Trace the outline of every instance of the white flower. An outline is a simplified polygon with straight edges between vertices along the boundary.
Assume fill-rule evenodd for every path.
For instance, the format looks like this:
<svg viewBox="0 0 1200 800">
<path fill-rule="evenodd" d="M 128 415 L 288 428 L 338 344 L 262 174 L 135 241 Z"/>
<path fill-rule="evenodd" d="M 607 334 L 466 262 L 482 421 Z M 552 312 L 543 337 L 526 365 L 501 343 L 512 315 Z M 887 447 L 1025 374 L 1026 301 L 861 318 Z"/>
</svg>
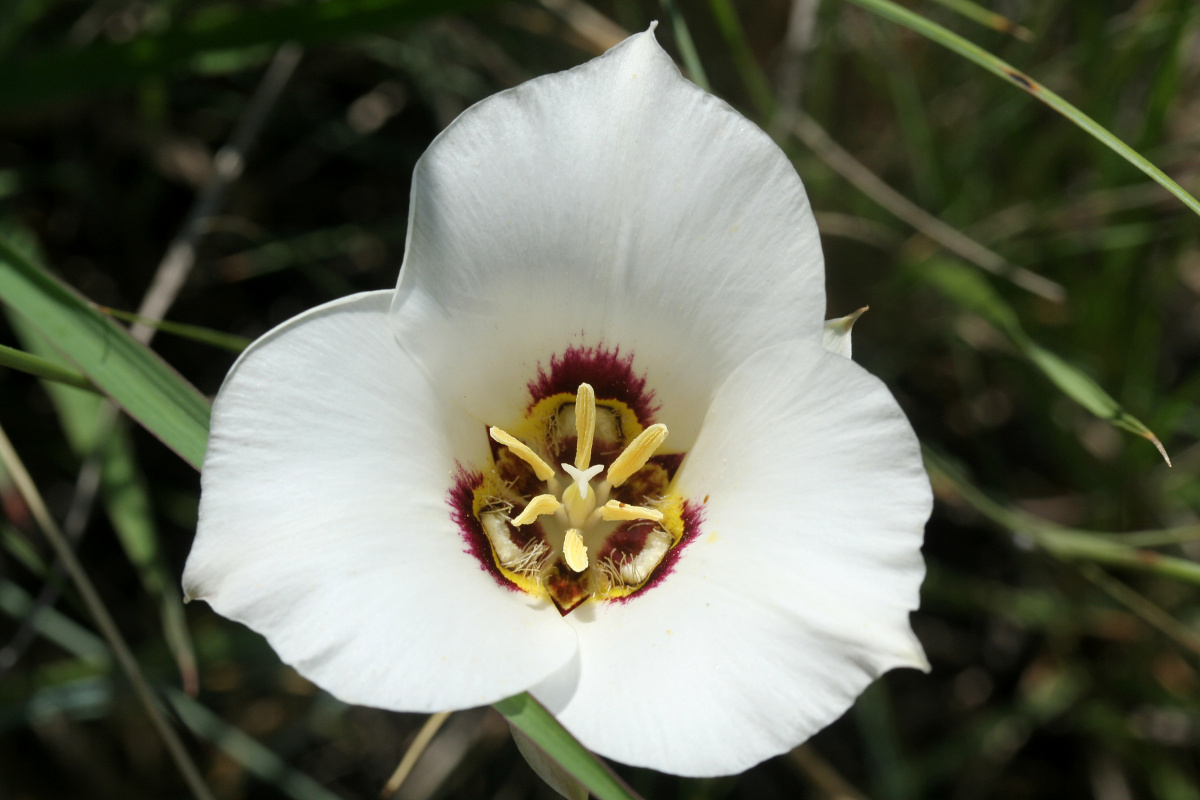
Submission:
<svg viewBox="0 0 1200 800">
<path fill-rule="evenodd" d="M 473 106 L 440 135 L 415 169 L 406 255 L 397 291 L 356 295 L 316 308 L 264 335 L 236 362 L 216 401 L 203 478 L 199 531 L 183 577 L 187 593 L 263 634 L 285 662 L 344 701 L 405 711 L 458 710 L 530 690 L 588 747 L 618 761 L 685 775 L 728 775 L 791 748 L 842 714 L 872 679 L 894 666 L 926 666 L 908 621 L 925 569 L 919 549 L 932 498 L 913 432 L 886 388 L 854 363 L 823 348 L 823 261 L 805 189 L 784 155 L 765 134 L 722 102 L 687 83 L 648 31 L 574 70 L 535 80 Z M 841 327 L 830 345 L 849 353 Z"/>
</svg>

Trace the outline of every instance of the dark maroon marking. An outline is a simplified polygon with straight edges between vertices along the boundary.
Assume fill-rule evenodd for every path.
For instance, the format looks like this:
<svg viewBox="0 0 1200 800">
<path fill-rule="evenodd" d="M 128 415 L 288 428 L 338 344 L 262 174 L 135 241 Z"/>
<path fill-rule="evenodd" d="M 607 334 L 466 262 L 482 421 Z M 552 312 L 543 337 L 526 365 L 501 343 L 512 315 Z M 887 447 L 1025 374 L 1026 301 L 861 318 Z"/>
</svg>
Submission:
<svg viewBox="0 0 1200 800">
<path fill-rule="evenodd" d="M 669 550 L 643 586 L 626 596 L 614 599 L 614 602 L 624 603 L 633 599 L 647 590 L 657 585 L 670 575 L 683 551 L 699 535 L 701 526 L 703 522 L 703 507 L 695 504 L 690 501 L 684 501 L 681 517 L 684 525 L 684 533 L 678 544 Z"/>
<path fill-rule="evenodd" d="M 652 425 L 654 414 L 661 408 L 654 400 L 654 392 L 646 389 L 646 379 L 636 375 L 633 369 L 634 355 L 622 356 L 619 346 L 611 350 L 601 344 L 594 347 L 570 347 L 560 356 L 551 356 L 549 371 L 539 364 L 537 378 L 528 384 L 531 400 L 528 410 L 545 398 L 561 393 L 576 394 L 581 383 L 590 383 L 598 400 L 618 400 L 631 408 L 643 426 Z"/>
<path fill-rule="evenodd" d="M 552 566 L 545 577 L 545 585 L 553 602 L 561 616 L 566 616 L 591 595 L 588 586 L 587 572 L 576 573 L 567 566 L 564 560 L 560 557 Z"/>
<path fill-rule="evenodd" d="M 505 578 L 495 563 L 490 543 L 473 511 L 474 491 L 483 484 L 483 473 L 470 471 L 457 464 L 453 487 L 448 491 L 447 502 L 451 509 L 451 519 L 458 526 L 464 542 L 468 547 L 463 551 L 475 557 L 484 571 L 490 574 L 500 586 L 515 591 L 520 591 L 518 587 Z"/>
<path fill-rule="evenodd" d="M 595 560 L 599 562 L 606 560 L 612 560 L 618 567 L 626 564 L 633 560 L 644 548 L 648 534 L 658 527 L 656 523 L 646 520 L 638 520 L 622 524 L 609 535 Z"/>
<path fill-rule="evenodd" d="M 668 477 L 668 482 L 673 479 L 678 470 L 681 465 L 686 453 L 672 453 L 652 456 L 647 463 L 652 463 L 660 465 L 666 470 Z"/>
</svg>

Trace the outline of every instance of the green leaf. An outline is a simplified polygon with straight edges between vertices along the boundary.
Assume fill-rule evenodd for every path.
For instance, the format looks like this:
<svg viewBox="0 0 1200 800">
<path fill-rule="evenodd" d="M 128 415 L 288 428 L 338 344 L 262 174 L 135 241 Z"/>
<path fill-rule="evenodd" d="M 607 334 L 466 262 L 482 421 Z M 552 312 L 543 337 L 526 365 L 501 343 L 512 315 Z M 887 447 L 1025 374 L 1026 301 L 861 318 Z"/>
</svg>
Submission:
<svg viewBox="0 0 1200 800">
<path fill-rule="evenodd" d="M 519 729 L 551 758 L 585 786 L 600 800 L 634 800 L 638 797 L 601 761 L 586 749 L 535 699 L 527 693 L 522 693 L 493 704 L 494 708 L 514 726 Z"/>
<path fill-rule="evenodd" d="M 0 300 L 48 340 L 55 350 L 74 364 L 89 380 L 155 436 L 199 470 L 206 447 L 210 405 L 200 393 L 154 353 L 130 337 L 129 333 L 95 310 L 86 300 L 41 268 L 5 239 L 0 237 Z"/>
<path fill-rule="evenodd" d="M 1031 363 L 1035 366 L 1062 392 L 1096 416 L 1146 439 L 1154 444 L 1168 465 L 1171 461 L 1163 446 L 1154 433 L 1138 419 L 1129 413 L 1098 384 L 1081 370 L 1033 341 L 1024 330 L 1016 313 L 981 273 L 957 261 L 935 257 L 914 268 L 916 274 L 962 308 L 977 314 L 1001 330 Z"/>
<path fill-rule="evenodd" d="M 1154 165 L 1093 119 L 1059 96 L 1006 62 L 949 30 L 889 0 L 848 0 L 892 21 L 906 27 L 955 52 L 1032 95 L 1064 116 L 1164 187 L 1196 213 L 1200 215 L 1200 202 Z"/>
<path fill-rule="evenodd" d="M 104 89 L 134 85 L 148 77 L 160 77 L 190 68 L 215 53 L 294 42 L 312 44 L 377 33 L 429 17 L 484 5 L 487 0 L 328 0 L 324 2 L 300 2 L 268 9 L 232 4 L 207 9 L 187 22 L 159 32 L 147 33 L 121 44 L 96 44 L 81 48 L 72 46 L 22 63 L 0 64 L 0 110 L 8 110 L 67 97 L 86 95 Z"/>
</svg>

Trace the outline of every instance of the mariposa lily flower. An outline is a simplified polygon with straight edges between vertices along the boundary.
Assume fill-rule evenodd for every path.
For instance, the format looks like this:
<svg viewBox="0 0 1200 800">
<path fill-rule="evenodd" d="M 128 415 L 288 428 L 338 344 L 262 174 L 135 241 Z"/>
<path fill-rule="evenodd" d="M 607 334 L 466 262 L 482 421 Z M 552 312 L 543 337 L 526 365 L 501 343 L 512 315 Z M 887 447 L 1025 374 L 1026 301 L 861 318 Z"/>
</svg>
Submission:
<svg viewBox="0 0 1200 800">
<path fill-rule="evenodd" d="M 433 711 L 484 705 L 528 689 L 588 747 L 618 761 L 685 775 L 731 774 L 793 747 L 842 714 L 872 680 L 891 667 L 927 665 L 909 624 L 925 569 L 919 547 L 932 500 L 913 431 L 885 386 L 849 359 L 849 321 L 824 327 L 823 262 L 816 227 L 801 180 L 769 137 L 721 101 L 687 82 L 648 31 L 575 69 L 531 81 L 469 108 L 439 136 L 415 168 L 406 254 L 397 290 L 354 295 L 313 309 L 261 337 L 235 364 L 217 397 L 203 473 L 199 531 L 183 577 L 187 594 L 262 633 L 284 661 L 343 701 L 394 710 Z"/>
</svg>

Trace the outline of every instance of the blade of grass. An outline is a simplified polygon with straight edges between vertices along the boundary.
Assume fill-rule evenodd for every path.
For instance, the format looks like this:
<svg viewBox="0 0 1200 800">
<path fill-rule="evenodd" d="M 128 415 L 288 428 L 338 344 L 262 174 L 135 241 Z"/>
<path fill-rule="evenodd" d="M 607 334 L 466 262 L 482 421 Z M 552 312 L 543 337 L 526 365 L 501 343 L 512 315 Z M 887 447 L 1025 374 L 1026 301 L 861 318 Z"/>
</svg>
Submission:
<svg viewBox="0 0 1200 800">
<path fill-rule="evenodd" d="M 91 392 L 99 391 L 86 376 L 52 360 L 4 345 L 0 345 L 0 366 L 27 373 L 44 379 Z"/>
<path fill-rule="evenodd" d="M 888 185 L 834 141 L 819 123 L 802 111 L 796 111 L 792 132 L 828 166 L 885 209 L 938 245 L 987 271 L 1002 277 L 1031 292 L 1052 301 L 1062 302 L 1066 294 L 1062 285 L 1012 263 L 926 211 Z"/>
<path fill-rule="evenodd" d="M 182 692 L 168 687 L 165 694 L 180 720 L 197 735 L 211 742 L 227 756 L 280 793 L 295 800 L 339 800 L 339 795 L 325 788 L 306 774 L 290 767 L 279 755 L 239 728 L 227 722 L 207 707 Z"/>
<path fill-rule="evenodd" d="M 1061 97 L 1011 65 L 949 30 L 889 0 L 847 0 L 894 22 L 904 26 L 962 56 L 1032 95 L 1065 117 L 1165 188 L 1195 213 L 1200 214 L 1200 201 L 1154 165 L 1097 122 Z"/>
<path fill-rule="evenodd" d="M 48 383 L 45 388 L 56 410 L 70 446 L 81 462 L 94 455 L 99 459 L 100 487 L 106 511 L 123 549 L 147 593 L 157 603 L 165 637 L 179 668 L 183 684 L 190 694 L 196 690 L 196 660 L 186 622 L 181 594 L 161 546 L 149 495 L 126 426 L 111 423 L 103 397 Z M 18 318 L 14 324 L 17 334 L 31 351 L 44 355 L 51 350 L 49 344 L 24 321 Z M 72 526 L 63 525 L 70 537 Z"/>
<path fill-rule="evenodd" d="M 661 5 L 670 23 L 671 29 L 689 78 L 698 86 L 707 91 L 711 91 L 709 82 L 685 19 L 674 0 L 661 0 Z"/>
<path fill-rule="evenodd" d="M 11 110 L 73 96 L 85 96 L 100 90 L 135 85 L 149 76 L 161 77 L 187 69 L 205 54 L 293 42 L 306 45 L 377 33 L 436 15 L 482 6 L 489 0 L 331 0 L 319 3 L 296 3 L 262 10 L 236 4 L 221 4 L 163 31 L 144 34 L 121 44 L 96 44 L 81 48 L 63 49 L 25 62 L 0 65 L 6 80 L 0 82 L 0 110 Z"/>
<path fill-rule="evenodd" d="M 259 778 L 294 800 L 337 800 L 337 796 L 306 775 L 292 768 L 277 754 L 238 728 L 226 722 L 198 701 L 175 689 L 168 688 L 165 695 L 181 721 L 197 735 L 211 742 L 224 753 Z M 47 609 L 38 617 L 37 630 L 40 635 L 99 671 L 106 671 L 111 661 L 111 652 L 102 639 L 86 628 L 55 609 Z M 0 580 L 0 610 L 16 619 L 24 618 L 34 606 L 34 599 L 18 586 L 6 580 Z"/>
<path fill-rule="evenodd" d="M 139 665 L 87 574 L 47 509 L 36 487 L 4 431 L 0 427 L 0 458 L 26 501 L 38 525 L 58 556 L 113 653 L 118 664 L 132 685 L 151 722 L 192 794 L 198 800 L 213 800 L 212 795 L 175 730 L 169 724 L 157 703 Z"/>
<path fill-rule="evenodd" d="M 1031 42 L 1034 38 L 1032 31 L 1000 14 L 985 8 L 969 0 L 933 0 L 936 2 L 970 20 L 996 31 L 1011 35 L 1024 42 Z"/>
<path fill-rule="evenodd" d="M 636 800 L 637 796 L 601 761 L 587 750 L 535 699 L 527 693 L 522 693 L 493 704 L 496 710 L 531 739 L 551 758 L 559 764 L 591 791 L 600 800 Z"/>
<path fill-rule="evenodd" d="M 250 339 L 204 327 L 161 320 L 102 306 L 97 308 L 104 314 L 125 322 L 130 322 L 149 327 L 159 331 L 235 353 L 240 353 L 252 343 Z"/>
<path fill-rule="evenodd" d="M 769 122 L 775 112 L 775 101 L 769 80 L 755 58 L 735 9 L 729 0 L 709 0 L 710 9 L 725 40 L 731 51 L 735 66 L 749 94 L 754 107 L 764 122 Z"/>
<path fill-rule="evenodd" d="M 1064 561 L 1086 561 L 1156 574 L 1200 586 L 1200 563 L 1124 544 L 1107 535 L 1065 528 L 1006 506 L 994 500 L 970 482 L 958 467 L 928 446 L 922 445 L 923 460 L 939 497 L 948 493 L 960 498 L 982 515 L 1000 527 L 1020 536 L 1026 537 L 1048 553 Z"/>
<path fill-rule="evenodd" d="M 83 298 L 34 263 L 8 241 L 0 237 L 0 300 L 22 317 L 120 407 L 194 467 L 200 468 L 206 444 L 210 406 L 206 399 L 154 353 L 133 340 L 127 332 L 102 315 Z"/>
<path fill-rule="evenodd" d="M 1097 417 L 1148 440 L 1155 446 L 1169 466 L 1171 461 L 1162 444 L 1149 428 L 1126 410 L 1089 376 L 1038 344 L 1025 332 L 1016 313 L 984 277 L 960 263 L 940 258 L 927 260 L 913 268 L 914 273 L 958 305 L 982 317 L 1003 332 L 1020 352 L 1065 394 Z"/>
</svg>

